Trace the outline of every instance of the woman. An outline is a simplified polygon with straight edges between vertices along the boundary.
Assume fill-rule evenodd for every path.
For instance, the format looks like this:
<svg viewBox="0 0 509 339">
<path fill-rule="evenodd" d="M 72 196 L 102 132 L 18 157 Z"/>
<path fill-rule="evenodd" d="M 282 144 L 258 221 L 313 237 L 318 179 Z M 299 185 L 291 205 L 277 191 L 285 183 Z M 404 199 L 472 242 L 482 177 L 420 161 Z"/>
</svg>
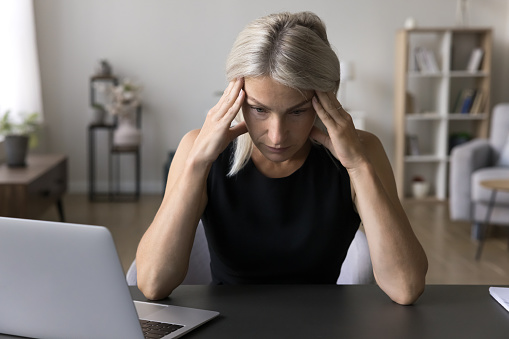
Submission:
<svg viewBox="0 0 509 339">
<path fill-rule="evenodd" d="M 140 242 L 137 253 L 138 287 L 149 299 L 157 299 L 167 297 L 185 278 L 197 224 L 202 219 L 209 244 L 213 280 L 215 284 L 265 283 L 335 283 L 348 248 L 361 221 L 367 236 L 376 281 L 389 297 L 399 304 L 412 304 L 424 290 L 427 258 L 410 225 L 398 198 L 390 164 L 379 140 L 372 134 L 355 129 L 351 118 L 336 98 L 340 77 L 339 62 L 328 41 L 324 25 L 315 14 L 304 12 L 274 14 L 255 20 L 239 34 L 227 61 L 227 76 L 230 82 L 219 102 L 209 112 L 201 129 L 190 132 L 183 137 L 172 163 L 162 204 L 154 220 Z"/>
</svg>

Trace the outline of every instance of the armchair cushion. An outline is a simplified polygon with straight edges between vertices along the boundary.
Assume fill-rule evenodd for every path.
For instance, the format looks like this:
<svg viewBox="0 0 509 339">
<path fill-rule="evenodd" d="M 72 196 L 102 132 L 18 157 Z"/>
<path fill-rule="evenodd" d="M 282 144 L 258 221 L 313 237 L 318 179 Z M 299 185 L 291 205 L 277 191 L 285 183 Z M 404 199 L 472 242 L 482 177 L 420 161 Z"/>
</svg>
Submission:
<svg viewBox="0 0 509 339">
<path fill-rule="evenodd" d="M 475 224 L 483 224 L 486 220 L 487 211 L 492 192 L 492 191 L 480 185 L 480 181 L 487 180 L 500 179 L 509 178 L 509 167 L 494 167 L 480 170 L 475 172 L 472 178 L 472 202 L 471 221 Z M 498 191 L 496 197 L 495 204 L 490 216 L 490 224 L 507 225 L 509 222 L 509 193 L 504 191 Z"/>
<path fill-rule="evenodd" d="M 508 136 L 500 154 L 500 156 L 497 163 L 498 166 L 502 166 L 509 167 L 509 136 Z"/>
<path fill-rule="evenodd" d="M 509 167 L 491 167 L 478 170 L 473 173 L 471 181 L 472 191 L 471 198 L 472 202 L 477 202 L 488 203 L 490 199 L 492 190 L 485 188 L 479 183 L 484 180 L 488 180 L 505 179 L 509 178 Z M 503 192 L 497 192 L 496 203 L 498 205 L 509 205 L 509 193 Z"/>
</svg>

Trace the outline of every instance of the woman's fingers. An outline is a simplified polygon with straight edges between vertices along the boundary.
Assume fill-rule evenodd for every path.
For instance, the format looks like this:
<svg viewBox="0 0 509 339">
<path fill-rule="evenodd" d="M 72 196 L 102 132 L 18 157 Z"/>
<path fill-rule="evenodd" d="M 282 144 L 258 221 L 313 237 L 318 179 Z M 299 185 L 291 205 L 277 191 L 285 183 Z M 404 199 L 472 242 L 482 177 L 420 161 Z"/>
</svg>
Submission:
<svg viewBox="0 0 509 339">
<path fill-rule="evenodd" d="M 353 125 L 353 120 L 349 114 L 345 111 L 341 104 L 337 99 L 334 93 L 330 92 L 321 92 L 317 91 L 315 96 L 318 103 L 316 111 L 326 126 L 332 122 L 333 122 L 337 125 L 345 126 L 345 125 Z"/>
<path fill-rule="evenodd" d="M 313 108 L 314 108 L 318 116 L 322 121 L 327 128 L 332 128 L 335 124 L 335 120 L 333 117 L 324 106 L 317 96 L 314 96 L 312 99 Z"/>
<path fill-rule="evenodd" d="M 240 110 L 244 101 L 245 96 L 245 92 L 241 89 L 240 89 L 235 100 L 231 106 L 227 108 L 224 117 L 227 121 L 230 124 L 234 119 Z"/>
<path fill-rule="evenodd" d="M 238 105 L 237 113 L 240 108 L 243 100 L 243 93 L 242 88 L 244 84 L 243 78 L 239 78 L 231 82 L 228 87 L 220 102 L 219 111 L 220 116 L 222 117 L 231 111 L 230 110 L 234 105 Z M 238 104 L 240 99 L 240 107 Z M 232 121 L 235 116 L 235 114 L 232 118 Z"/>
</svg>

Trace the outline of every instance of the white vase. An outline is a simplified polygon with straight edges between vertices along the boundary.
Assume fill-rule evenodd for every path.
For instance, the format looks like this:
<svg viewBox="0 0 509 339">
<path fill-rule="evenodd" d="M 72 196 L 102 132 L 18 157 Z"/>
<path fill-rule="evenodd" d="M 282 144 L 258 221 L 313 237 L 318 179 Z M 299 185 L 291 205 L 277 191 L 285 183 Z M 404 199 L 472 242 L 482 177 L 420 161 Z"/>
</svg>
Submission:
<svg viewBox="0 0 509 339">
<path fill-rule="evenodd" d="M 413 182 L 412 185 L 412 191 L 414 198 L 423 198 L 427 196 L 429 191 L 429 183 L 427 182 Z"/>
<path fill-rule="evenodd" d="M 113 145 L 116 146 L 126 147 L 127 146 L 139 146 L 141 142 L 141 131 L 137 127 L 135 122 L 136 112 L 136 107 L 131 106 L 127 106 L 118 111 L 118 126 L 115 130 L 113 136 Z"/>
</svg>

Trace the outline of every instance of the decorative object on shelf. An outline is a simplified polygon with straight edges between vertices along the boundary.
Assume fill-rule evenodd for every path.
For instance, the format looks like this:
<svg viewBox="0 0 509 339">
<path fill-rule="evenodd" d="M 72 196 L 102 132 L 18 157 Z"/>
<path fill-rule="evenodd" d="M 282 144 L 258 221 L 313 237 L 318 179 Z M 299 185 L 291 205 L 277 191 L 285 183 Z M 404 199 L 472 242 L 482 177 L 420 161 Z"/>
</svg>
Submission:
<svg viewBox="0 0 509 339">
<path fill-rule="evenodd" d="M 96 103 L 95 102 L 92 106 L 93 115 L 92 120 L 92 124 L 101 125 L 105 124 L 106 120 L 107 112 L 103 105 Z"/>
<path fill-rule="evenodd" d="M 413 29 L 417 27 L 417 22 L 415 18 L 413 17 L 409 17 L 405 19 L 404 25 L 405 29 Z"/>
<path fill-rule="evenodd" d="M 417 135 L 407 135 L 407 149 L 406 154 L 410 156 L 416 156 L 420 155 L 420 153 L 418 137 Z"/>
<path fill-rule="evenodd" d="M 484 53 L 483 49 L 479 47 L 477 47 L 472 50 L 467 66 L 467 71 L 474 73 L 480 70 Z"/>
<path fill-rule="evenodd" d="M 453 148 L 456 146 L 460 145 L 469 141 L 472 139 L 472 135 L 470 133 L 466 132 L 458 132 L 450 135 L 449 140 L 449 145 L 448 154 L 450 154 Z"/>
<path fill-rule="evenodd" d="M 456 13 L 456 25 L 461 27 L 465 27 L 469 25 L 469 5 L 468 0 L 457 0 Z"/>
<path fill-rule="evenodd" d="M 436 74 L 440 73 L 439 67 L 433 51 L 427 48 L 420 47 L 416 47 L 414 51 L 417 69 L 419 71 L 423 73 L 427 73 Z"/>
<path fill-rule="evenodd" d="M 114 146 L 138 146 L 141 142 L 141 132 L 136 123 L 136 114 L 137 110 L 140 105 L 140 97 L 139 93 L 141 89 L 140 87 L 134 84 L 130 80 L 126 79 L 120 84 L 112 89 L 113 102 L 109 107 L 110 113 L 118 118 L 118 126 L 115 130 L 113 136 L 113 142 Z"/>
<path fill-rule="evenodd" d="M 429 183 L 421 176 L 415 176 L 412 180 L 412 193 L 414 198 L 420 199 L 424 198 L 428 195 L 429 191 Z"/>
<path fill-rule="evenodd" d="M 105 59 L 101 59 L 103 60 L 100 60 L 96 70 L 96 76 L 100 76 L 105 77 L 112 76 L 113 73 L 111 64 Z"/>
<path fill-rule="evenodd" d="M 4 135 L 5 139 L 6 162 L 9 167 L 22 167 L 26 166 L 26 157 L 29 147 L 35 147 L 37 143 L 37 138 L 35 133 L 38 129 L 40 125 L 39 114 L 35 112 L 21 117 L 17 122 L 13 122 L 10 117 L 10 111 L 6 111 L 0 121 L 0 135 Z"/>
</svg>

